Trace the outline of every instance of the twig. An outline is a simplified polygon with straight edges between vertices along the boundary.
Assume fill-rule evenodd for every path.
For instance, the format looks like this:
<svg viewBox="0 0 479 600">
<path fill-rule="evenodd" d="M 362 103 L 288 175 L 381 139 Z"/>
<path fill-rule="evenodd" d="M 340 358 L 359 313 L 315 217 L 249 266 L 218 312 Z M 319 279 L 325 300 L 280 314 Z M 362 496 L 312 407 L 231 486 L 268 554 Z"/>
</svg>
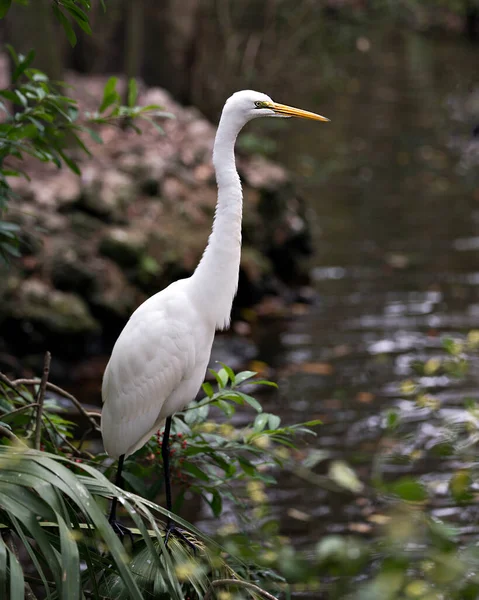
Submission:
<svg viewBox="0 0 479 600">
<path fill-rule="evenodd" d="M 27 448 L 26 444 L 11 431 L 7 428 L 3 426 L 0 425 L 0 437 L 5 437 L 7 438 L 15 444 Z"/>
<path fill-rule="evenodd" d="M 8 417 L 15 415 L 16 415 L 29 409 L 34 408 L 38 406 L 38 403 L 32 403 L 28 405 L 20 407 L 20 408 L 10 411 L 1 415 L 2 420 L 4 420 Z"/>
<path fill-rule="evenodd" d="M 85 410 L 79 401 L 71 394 L 62 388 L 50 382 L 47 382 L 46 387 L 50 390 L 55 392 L 72 402 L 81 414 L 87 418 L 95 430 L 99 432 L 100 428 L 93 415 L 100 417 L 100 414 L 90 412 Z M 37 385 L 41 383 L 41 379 L 18 379 L 10 382 L 13 386 L 22 385 Z"/>
<path fill-rule="evenodd" d="M 84 431 L 82 435 L 78 441 L 78 450 L 81 451 L 86 438 L 93 430 L 93 428 L 89 428 Z"/>
<path fill-rule="evenodd" d="M 38 404 L 36 417 L 35 436 L 34 448 L 38 450 L 40 449 L 41 439 L 41 433 L 43 409 L 46 387 L 48 379 L 49 372 L 51 359 L 51 354 L 47 351 L 45 354 L 43 372 L 37 397 L 37 402 Z"/>
<path fill-rule="evenodd" d="M 267 592 L 258 586 L 249 582 L 244 581 L 235 579 L 222 579 L 211 582 L 210 586 L 203 598 L 203 600 L 208 600 L 212 597 L 213 589 L 216 587 L 228 586 L 232 585 L 249 589 L 255 592 L 268 600 L 278 600 L 277 598 L 268 592 Z"/>
<path fill-rule="evenodd" d="M 4 374 L 0 372 L 0 381 L 1 381 L 7 386 L 11 389 L 27 403 L 30 404 L 31 402 L 31 398 L 26 397 L 20 390 L 18 390 L 16 386 L 17 386 L 16 382 L 13 382 L 8 379 Z M 39 384 L 40 380 L 38 380 Z"/>
<path fill-rule="evenodd" d="M 55 433 L 62 441 L 65 444 L 70 448 L 75 455 L 79 456 L 83 456 L 88 455 L 86 456 L 91 459 L 95 458 L 88 452 L 83 452 L 78 449 L 64 436 L 60 433 L 58 429 L 49 416 L 46 413 L 44 416 L 53 429 Z"/>
</svg>

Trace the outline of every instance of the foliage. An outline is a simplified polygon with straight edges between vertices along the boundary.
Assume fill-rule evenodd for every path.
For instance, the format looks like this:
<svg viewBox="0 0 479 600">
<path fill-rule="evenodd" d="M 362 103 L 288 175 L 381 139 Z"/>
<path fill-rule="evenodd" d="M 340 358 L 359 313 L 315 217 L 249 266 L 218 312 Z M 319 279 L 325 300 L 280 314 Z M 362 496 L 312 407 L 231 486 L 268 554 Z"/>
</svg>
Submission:
<svg viewBox="0 0 479 600">
<path fill-rule="evenodd" d="M 474 598 L 479 594 L 479 556 L 475 540 L 455 522 L 430 514 L 437 491 L 434 478 L 411 475 L 391 478 L 388 466 L 408 462 L 412 468 L 418 460 L 451 460 L 456 465 L 445 487 L 449 506 L 460 505 L 466 510 L 474 504 L 474 483 L 477 478 L 474 456 L 479 438 L 476 403 L 467 398 L 462 419 L 454 421 L 439 412 L 440 401 L 427 391 L 433 377 L 464 377 L 479 348 L 479 333 L 471 332 L 465 339 L 443 340 L 443 354 L 411 363 L 414 376 L 404 382 L 401 390 L 422 417 L 420 421 L 390 410 L 383 415 L 388 451 L 378 454 L 372 487 L 360 482 L 346 464 L 333 461 L 328 481 L 359 497 L 370 506 L 370 521 L 376 525 L 375 536 L 367 542 L 356 535 L 325 535 L 307 555 L 298 552 L 281 536 L 280 528 L 270 510 L 267 493 L 278 467 L 302 474 L 319 485 L 325 483 L 313 469 L 322 458 L 319 450 L 298 454 L 293 444 L 293 436 L 310 434 L 314 422 L 285 427 L 277 415 L 263 412 L 251 389 L 259 385 L 273 386 L 249 370 L 236 374 L 224 364 L 203 387 L 205 398 L 192 404 L 174 419 L 172 461 L 176 471 L 177 513 L 188 489 L 205 501 L 220 524 L 212 538 L 175 516 L 197 548 L 196 556 L 176 538 L 165 553 L 162 530 L 165 512 L 161 507 L 162 474 L 159 462 L 161 435 L 156 436 L 125 465 L 129 491 L 119 491 L 110 482 L 113 467 L 105 455 L 93 456 L 84 450 L 72 422 L 65 418 L 51 391 L 68 398 L 67 394 L 44 379 L 11 381 L 1 375 L 0 432 L 10 444 L 16 434 L 31 447 L 36 437 L 33 415 L 42 404 L 42 451 L 18 447 L 0 447 L 0 520 L 1 538 L 0 587 L 23 590 L 23 579 L 36 590 L 49 589 L 51 596 L 78 597 L 78 585 L 88 597 L 201 598 L 212 595 L 213 586 L 224 586 L 231 593 L 231 580 L 238 581 L 234 598 L 250 597 L 242 585 L 259 585 L 260 589 L 281 593 L 288 581 L 292 590 L 327 591 L 327 598 L 456 600 Z M 126 538 L 121 545 L 105 520 L 108 496 L 120 493 L 123 516 L 132 526 L 133 544 Z M 426 410 L 439 432 L 433 441 L 419 434 Z M 222 524 L 221 517 L 233 502 L 247 518 Z M 93 430 L 97 428 L 97 413 L 81 412 Z"/>
<path fill-rule="evenodd" d="M 412 376 L 402 383 L 401 392 L 404 398 L 401 409 L 388 410 L 384 415 L 386 450 L 377 455 L 375 469 L 375 493 L 380 501 L 373 521 L 380 524 L 379 535 L 370 549 L 377 554 L 369 581 L 359 587 L 359 600 L 418 598 L 437 600 L 444 598 L 465 600 L 479 596 L 479 555 L 476 538 L 470 522 L 475 520 L 475 486 L 479 473 L 476 459 L 479 440 L 479 406 L 476 399 L 466 397 L 456 410 L 442 409 L 440 396 L 430 390 L 439 390 L 454 379 L 464 380 L 477 360 L 479 345 L 479 331 L 470 331 L 468 336 L 442 339 L 442 352 L 411 362 Z M 407 472 L 427 471 L 425 475 L 392 477 L 395 467 L 403 470 L 407 466 Z"/>
<path fill-rule="evenodd" d="M 51 5 L 52 11 L 58 21 L 61 25 L 71 45 L 75 46 L 77 42 L 77 38 L 73 25 L 77 26 L 90 36 L 92 32 L 89 21 L 89 16 L 88 14 L 92 7 L 92 0 L 51 0 Z M 12 0 L 0 0 L 0 19 L 6 17 L 12 5 Z M 99 0 L 104 11 L 106 9 L 105 0 Z M 16 0 L 22 3 L 28 2 L 28 0 Z"/>
<path fill-rule="evenodd" d="M 285 579 L 307 581 L 315 570 L 280 537 L 277 524 L 269 513 L 266 487 L 274 482 L 273 467 L 294 461 L 292 437 L 298 434 L 311 435 L 314 422 L 285 427 L 276 415 L 264 413 L 257 399 L 244 390 L 256 385 L 275 386 L 271 382 L 260 380 L 252 370 L 235 374 L 226 364 L 218 372 L 212 371 L 216 385 L 204 383 L 205 399 L 191 405 L 174 419 L 175 443 L 172 450 L 180 476 L 174 489 L 182 488 L 179 498 L 187 488 L 207 501 L 216 517 L 221 517 L 224 499 L 240 503 L 251 512 L 252 521 L 219 529 L 214 540 L 180 518 L 174 517 L 198 548 L 195 556 L 176 538 L 169 541 L 169 551 L 165 552 L 162 529 L 166 511 L 157 504 L 162 478 L 156 458 L 160 451 L 157 437 L 126 463 L 126 479 L 132 489 L 144 493 L 146 497 L 117 489 L 108 479 L 112 471 L 110 460 L 103 453 L 95 456 L 84 450 L 73 422 L 63 417 L 59 397 L 73 401 L 92 431 L 98 428 L 97 413 L 87 413 L 70 394 L 48 382 L 48 363 L 47 359 L 43 379 L 11 381 L 0 375 L 0 433 L 6 445 L 0 447 L 0 569 L 0 590 L 9 589 L 13 600 L 15 590 L 23 590 L 25 582 L 50 597 L 78 598 L 81 591 L 94 598 L 203 598 L 214 582 L 237 580 L 238 598 L 250 596 L 241 590 L 241 582 L 271 587 L 285 584 Z M 126 539 L 123 547 L 106 520 L 107 498 L 116 493 L 120 494 L 122 508 L 132 527 L 133 545 Z M 229 422 L 221 424 L 208 420 L 211 411 L 231 419 L 240 405 L 254 410 L 254 419 L 242 427 L 235 427 Z M 41 429 L 39 449 L 35 449 L 38 425 Z"/>
<path fill-rule="evenodd" d="M 117 77 L 111 77 L 105 85 L 103 98 L 97 112 L 81 115 L 77 101 L 64 93 L 66 84 L 49 80 L 45 73 L 33 67 L 35 53 L 33 49 L 26 55 L 17 54 L 12 47 L 7 46 L 13 63 L 10 86 L 0 91 L 0 110 L 4 113 L 0 125 L 0 260 L 20 256 L 20 227 L 15 223 L 5 220 L 9 200 L 14 198 L 8 177 L 28 177 L 27 169 L 19 166 L 27 155 L 44 162 L 52 163 L 59 168 L 65 165 L 80 176 L 79 154 L 91 155 L 81 134 L 88 134 L 97 144 L 102 142 L 97 126 L 107 124 L 133 128 L 138 133 L 142 132 L 135 124 L 135 119 L 143 119 L 162 131 L 153 118 L 172 116 L 161 111 L 161 107 L 154 105 L 137 107 L 137 84 L 133 78 L 128 83 L 127 106 L 123 105 L 117 87 Z M 52 11 L 59 22 L 72 46 L 76 45 L 77 38 L 74 25 L 91 35 L 88 14 L 92 7 L 90 0 L 52 0 Z M 11 6 L 11 0 L 0 0 L 0 18 L 5 18 Z M 106 4 L 100 0 L 104 10 Z"/>
<path fill-rule="evenodd" d="M 59 168 L 65 165 L 79 176 L 81 172 L 78 161 L 79 154 L 90 156 L 90 152 L 82 138 L 82 134 L 88 134 L 97 144 L 102 142 L 98 126 L 106 124 L 131 127 L 138 133 L 142 132 L 135 124 L 135 120 L 142 119 L 159 128 L 152 117 L 170 117 L 158 105 L 136 106 L 137 96 L 136 82 L 131 79 L 128 85 L 128 105 L 123 107 L 118 89 L 118 79 L 112 76 L 106 83 L 101 103 L 97 111 L 80 115 L 77 100 L 63 94 L 62 84 L 53 82 L 42 72 L 32 67 L 35 55 L 33 50 L 26 55 L 17 55 L 12 47 L 8 47 L 13 61 L 12 84 L 8 89 L 0 90 L 0 108 L 5 115 L 0 127 L 0 256 L 19 256 L 19 226 L 3 219 L 12 193 L 7 177 L 29 177 L 22 163 L 27 155 L 43 162 L 51 162 Z"/>
</svg>

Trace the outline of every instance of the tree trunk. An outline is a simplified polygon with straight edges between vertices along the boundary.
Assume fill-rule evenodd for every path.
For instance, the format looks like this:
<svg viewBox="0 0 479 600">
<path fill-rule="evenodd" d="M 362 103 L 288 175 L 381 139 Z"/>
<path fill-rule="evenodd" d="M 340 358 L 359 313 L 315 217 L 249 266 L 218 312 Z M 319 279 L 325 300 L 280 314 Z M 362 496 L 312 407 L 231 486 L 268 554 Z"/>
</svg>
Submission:
<svg viewBox="0 0 479 600">
<path fill-rule="evenodd" d="M 63 65 L 65 36 L 60 31 L 60 27 L 52 13 L 50 0 L 35 0 L 26 6 L 13 3 L 6 19 L 6 34 L 7 40 L 15 49 L 19 53 L 27 54 L 30 49 L 35 49 L 36 57 L 33 66 L 42 70 L 53 80 L 63 80 Z"/>
<path fill-rule="evenodd" d="M 147 7 L 147 26 L 144 69 L 144 77 L 146 82 L 152 85 L 160 85 L 169 90 L 176 99 L 185 104 L 190 103 L 191 65 L 194 56 L 197 22 L 202 0 L 163 0 L 160 7 L 149 0 Z"/>
<path fill-rule="evenodd" d="M 476 0 L 466 0 L 465 21 L 465 33 L 468 39 L 475 42 L 479 41 L 479 2 Z"/>
<path fill-rule="evenodd" d="M 145 10 L 144 0 L 135 0 L 135 2 L 127 0 L 126 15 L 125 40 L 124 73 L 127 81 L 140 75 L 143 59 L 144 30 Z M 125 106 L 128 102 L 128 86 L 125 86 L 124 101 Z"/>
</svg>

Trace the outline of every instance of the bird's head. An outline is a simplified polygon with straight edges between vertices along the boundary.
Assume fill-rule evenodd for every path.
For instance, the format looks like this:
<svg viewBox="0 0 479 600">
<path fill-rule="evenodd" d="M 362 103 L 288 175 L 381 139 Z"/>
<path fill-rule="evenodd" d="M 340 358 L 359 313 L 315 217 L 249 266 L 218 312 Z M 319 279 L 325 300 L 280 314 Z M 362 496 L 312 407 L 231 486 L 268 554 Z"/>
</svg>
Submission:
<svg viewBox="0 0 479 600">
<path fill-rule="evenodd" d="M 243 90 L 233 94 L 227 101 L 224 108 L 224 112 L 235 116 L 245 123 L 255 118 L 262 117 L 280 117 L 285 118 L 294 117 L 298 117 L 327 122 L 329 119 L 318 114 L 274 102 L 268 95 L 251 90 Z"/>
</svg>

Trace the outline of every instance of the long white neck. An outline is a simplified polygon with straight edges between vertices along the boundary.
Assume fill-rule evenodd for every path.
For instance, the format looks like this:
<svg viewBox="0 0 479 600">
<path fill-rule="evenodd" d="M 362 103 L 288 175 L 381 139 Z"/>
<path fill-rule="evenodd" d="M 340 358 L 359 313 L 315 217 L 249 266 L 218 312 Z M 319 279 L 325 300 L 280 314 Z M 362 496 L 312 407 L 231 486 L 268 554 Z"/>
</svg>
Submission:
<svg viewBox="0 0 479 600">
<path fill-rule="evenodd" d="M 241 251 L 242 191 L 240 179 L 236 169 L 234 147 L 237 136 L 244 123 L 234 119 L 233 115 L 223 112 L 218 128 L 213 151 L 213 161 L 216 173 L 218 189 L 218 197 L 213 226 L 208 243 L 201 260 L 191 279 L 194 287 L 195 296 L 201 304 L 201 308 L 215 324 L 217 329 L 223 329 L 229 326 L 232 303 L 237 290 Z"/>
</svg>

